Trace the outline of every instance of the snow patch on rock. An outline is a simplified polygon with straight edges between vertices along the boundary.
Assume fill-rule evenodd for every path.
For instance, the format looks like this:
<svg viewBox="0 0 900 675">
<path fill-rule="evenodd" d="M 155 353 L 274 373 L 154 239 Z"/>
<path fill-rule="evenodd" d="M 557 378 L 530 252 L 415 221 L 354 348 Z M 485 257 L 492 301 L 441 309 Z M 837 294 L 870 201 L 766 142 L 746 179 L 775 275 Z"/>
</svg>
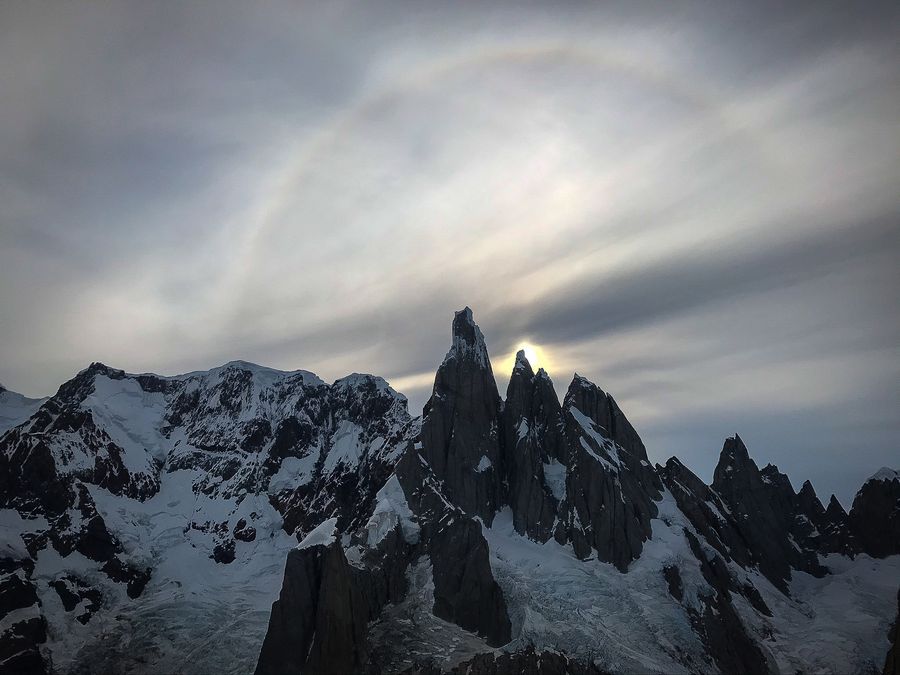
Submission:
<svg viewBox="0 0 900 675">
<path fill-rule="evenodd" d="M 549 463 L 544 463 L 543 467 L 545 483 L 550 490 L 552 495 L 558 502 L 562 502 L 565 498 L 566 494 L 566 479 L 567 467 L 554 458 L 551 458 Z"/>
<path fill-rule="evenodd" d="M 376 547 L 393 528 L 399 523 L 405 541 L 410 544 L 416 544 L 419 539 L 420 529 L 407 502 L 405 494 L 395 474 L 394 473 L 376 495 L 376 504 L 372 514 L 365 526 L 367 531 L 367 546 Z"/>
<path fill-rule="evenodd" d="M 320 545 L 327 546 L 335 541 L 337 518 L 329 518 L 311 531 L 297 546 L 298 549 L 305 549 Z"/>
</svg>

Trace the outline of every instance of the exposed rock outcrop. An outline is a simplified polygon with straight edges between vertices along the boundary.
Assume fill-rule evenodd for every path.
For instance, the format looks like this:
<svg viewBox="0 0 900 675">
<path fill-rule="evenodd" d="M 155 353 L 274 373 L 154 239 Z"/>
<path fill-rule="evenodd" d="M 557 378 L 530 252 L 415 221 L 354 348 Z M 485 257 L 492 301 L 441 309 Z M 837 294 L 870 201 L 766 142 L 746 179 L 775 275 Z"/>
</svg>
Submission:
<svg viewBox="0 0 900 675">
<path fill-rule="evenodd" d="M 880 558 L 900 553 L 900 472 L 888 468 L 884 468 L 866 481 L 855 497 L 848 518 L 848 524 L 861 550 L 871 556 Z"/>
<path fill-rule="evenodd" d="M 397 475 L 412 510 L 421 525 L 421 535 L 417 551 L 425 551 L 431 563 L 434 585 L 434 614 L 463 628 L 483 636 L 490 645 L 499 646 L 510 640 L 510 623 L 503 594 L 494 578 L 489 559 L 489 551 L 479 523 L 450 501 L 443 491 L 444 484 L 437 479 L 429 464 L 419 453 L 418 444 L 410 445 L 397 467 Z"/>
<path fill-rule="evenodd" d="M 612 563 L 623 572 L 640 554 L 644 543 L 652 532 L 650 521 L 658 512 L 654 501 L 661 497 L 662 484 L 648 461 L 644 447 L 633 428 L 610 396 L 588 380 L 576 375 L 568 390 L 563 404 L 569 463 L 569 472 L 567 478 L 568 534 L 576 554 L 587 558 L 595 550 L 598 559 Z"/>
<path fill-rule="evenodd" d="M 699 599 L 702 605 L 702 610 L 687 608 L 694 627 L 718 666 L 723 673 L 742 673 L 763 675 L 769 671 L 764 654 L 751 638 L 732 603 L 731 592 L 734 582 L 723 559 L 716 553 L 708 553 L 698 539 L 692 533 L 685 531 L 692 551 L 700 563 L 702 573 L 713 593 L 701 595 Z"/>
<path fill-rule="evenodd" d="M 535 375 L 523 351 L 519 351 L 509 384 L 503 413 L 504 427 L 504 454 L 505 472 L 509 490 L 508 500 L 512 510 L 514 526 L 517 531 L 543 543 L 552 537 L 561 505 L 565 498 L 565 478 L 569 454 L 566 441 L 562 410 L 550 379 L 542 368 Z"/>
<path fill-rule="evenodd" d="M 793 537 L 796 526 L 796 517 L 799 512 L 796 496 L 787 477 L 770 464 L 760 471 L 738 435 L 726 440 L 714 473 L 712 488 L 724 501 L 733 515 L 744 539 L 754 552 L 754 558 L 762 572 L 778 587 L 787 594 L 792 568 L 820 576 L 827 572 L 818 562 L 814 551 L 798 546 Z"/>
<path fill-rule="evenodd" d="M 388 601 L 397 600 L 405 593 L 405 570 L 410 553 L 398 526 L 382 540 L 377 560 L 357 567 L 348 562 L 339 538 L 329 532 L 320 542 L 304 543 L 289 553 L 285 568 L 284 581 L 279 598 L 273 605 L 268 628 L 256 669 L 258 675 L 299 673 L 310 674 L 339 674 L 364 671 L 368 662 L 367 625 Z M 323 526 L 334 529 L 335 521 L 328 521 Z M 318 537 L 318 528 L 309 538 Z"/>
<path fill-rule="evenodd" d="M 898 589 L 897 600 L 898 608 L 896 618 L 889 632 L 888 637 L 891 643 L 885 662 L 883 670 L 883 675 L 900 675 L 900 589 Z"/>
<path fill-rule="evenodd" d="M 848 521 L 848 515 L 836 497 L 832 495 L 824 515 L 818 540 L 818 549 L 824 553 L 838 553 L 852 557 L 860 551 Z"/>
<path fill-rule="evenodd" d="M 467 307 L 455 314 L 452 326 L 452 345 L 436 374 L 432 396 L 424 408 L 421 435 L 421 453 L 438 479 L 444 483 L 447 497 L 470 515 L 481 517 L 489 525 L 502 501 L 501 428 L 500 400 L 482 332 L 474 322 L 471 310 Z"/>
<path fill-rule="evenodd" d="M 657 469 L 663 481 L 674 497 L 679 508 L 708 543 L 727 560 L 733 560 L 743 566 L 751 565 L 751 554 L 736 522 L 719 496 L 676 458 L 672 456 L 663 467 L 658 465 Z"/>
<path fill-rule="evenodd" d="M 434 611 L 435 615 L 483 636 L 491 646 L 501 646 L 510 640 L 510 623 L 503 594 L 494 578 L 490 567 L 488 546 L 481 532 L 481 526 L 470 518 L 460 518 L 438 528 L 431 536 L 428 544 L 429 554 L 432 564 L 434 584 Z"/>
<path fill-rule="evenodd" d="M 269 626 L 256 670 L 257 675 L 299 673 L 343 673 L 358 672 L 366 661 L 365 644 L 365 631 L 368 614 L 361 591 L 354 582 L 352 571 L 338 541 L 322 544 L 294 550 L 289 553 L 285 569 L 284 582 L 279 598 L 273 606 Z"/>
</svg>

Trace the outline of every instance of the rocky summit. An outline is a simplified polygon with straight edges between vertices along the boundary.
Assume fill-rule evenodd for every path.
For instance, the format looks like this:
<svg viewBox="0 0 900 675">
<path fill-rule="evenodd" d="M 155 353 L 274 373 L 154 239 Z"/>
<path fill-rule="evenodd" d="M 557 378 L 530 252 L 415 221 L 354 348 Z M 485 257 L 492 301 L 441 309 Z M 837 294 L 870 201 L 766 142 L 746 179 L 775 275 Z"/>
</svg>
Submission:
<svg viewBox="0 0 900 675">
<path fill-rule="evenodd" d="M 0 389 L 0 673 L 485 673 L 846 673 L 897 672 L 896 620 L 900 565 L 900 472 L 882 468 L 860 488 L 848 513 L 833 495 L 825 506 L 807 480 L 798 491 L 773 464 L 760 468 L 739 435 L 726 439 L 710 485 L 675 458 L 653 466 L 638 432 L 609 392 L 576 374 L 560 399 L 550 376 L 519 352 L 502 399 L 482 332 L 467 307 L 452 320 L 450 344 L 421 417 L 410 416 L 405 398 L 377 376 L 353 374 L 329 384 L 307 371 L 281 372 L 241 361 L 181 376 L 133 375 L 95 362 L 46 399 L 31 399 Z"/>
</svg>

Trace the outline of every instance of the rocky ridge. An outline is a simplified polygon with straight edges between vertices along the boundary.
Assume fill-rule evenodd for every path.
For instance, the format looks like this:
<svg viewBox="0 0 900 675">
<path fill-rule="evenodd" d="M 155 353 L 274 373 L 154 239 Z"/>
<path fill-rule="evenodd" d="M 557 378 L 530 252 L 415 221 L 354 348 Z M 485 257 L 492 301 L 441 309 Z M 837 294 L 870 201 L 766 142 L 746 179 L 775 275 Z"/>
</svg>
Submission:
<svg viewBox="0 0 900 675">
<path fill-rule="evenodd" d="M 900 482 L 895 472 L 882 470 L 862 487 L 847 514 L 833 496 L 826 509 L 807 481 L 797 493 L 776 466 L 757 467 L 739 436 L 726 439 L 712 484 L 708 486 L 675 458 L 653 467 L 638 434 L 610 394 L 576 374 L 561 403 L 549 375 L 518 354 L 504 400 L 499 396 L 484 338 L 468 307 L 454 315 L 451 344 L 421 418 L 410 418 L 404 399 L 379 378 L 355 374 L 329 385 L 307 371 L 285 373 L 242 362 L 180 376 L 132 375 L 94 363 L 0 435 L 0 513 L 5 535 L 0 558 L 0 627 L 4 636 L 0 665 L 25 672 L 123 670 L 150 663 L 158 670 L 183 670 L 186 645 L 191 644 L 190 662 L 224 672 L 519 672 L 784 672 L 841 662 L 852 670 L 880 666 L 889 645 L 867 645 L 860 634 L 885 634 L 896 606 L 871 599 L 894 594 L 900 569 L 896 531 Z M 844 626 L 832 598 L 849 599 L 860 621 Z"/>
<path fill-rule="evenodd" d="M 870 502 L 894 499 L 892 489 L 868 488 L 855 499 L 851 516 L 823 507 L 809 482 L 795 493 L 787 477 L 771 465 L 759 470 L 739 436 L 726 439 L 712 485 L 707 486 L 675 458 L 652 468 L 639 436 L 611 396 L 576 374 L 561 404 L 545 371 L 535 373 L 522 352 L 517 355 L 504 404 L 499 400 L 481 332 L 467 307 L 455 315 L 451 350 L 439 368 L 418 439 L 410 439 L 396 469 L 404 516 L 417 525 L 421 537 L 391 564 L 408 570 L 426 570 L 426 583 L 395 604 L 407 608 L 376 619 L 377 629 L 367 634 L 368 620 L 361 619 L 352 635 L 366 636 L 361 644 L 345 645 L 345 652 L 379 654 L 354 664 L 354 670 L 374 672 L 499 672 L 520 667 L 547 673 L 583 668 L 621 672 L 778 672 L 783 666 L 773 633 L 782 606 L 792 604 L 792 580 L 799 574 L 820 579 L 831 572 L 819 555 L 886 557 L 900 552 L 860 543 L 853 514 L 865 513 Z M 649 667 L 646 661 L 610 656 L 608 644 L 587 655 L 581 645 L 554 643 L 539 646 L 571 651 L 572 663 L 535 656 L 534 645 L 547 637 L 547 627 L 529 620 L 530 613 L 546 612 L 546 603 L 534 602 L 542 581 L 532 575 L 521 583 L 516 577 L 528 555 L 539 551 L 532 573 L 549 577 L 549 585 L 564 583 L 552 570 L 559 562 L 540 550 L 548 548 L 568 566 L 590 571 L 607 562 L 626 585 L 631 575 L 646 583 L 642 556 L 652 543 L 651 557 L 662 564 L 655 570 L 690 638 Z M 413 660 L 404 647 L 393 652 L 383 644 L 403 637 L 402 622 L 425 622 L 429 631 L 453 632 L 450 623 L 482 639 L 481 646 L 417 642 Z M 272 622 L 259 662 L 271 671 L 286 666 L 285 654 L 268 641 L 282 629 Z M 333 672 L 321 664 L 301 660 L 293 672 Z M 883 515 L 866 513 L 872 531 L 889 531 Z M 472 656 L 503 644 L 508 657 Z M 329 628 L 323 622 L 307 629 L 317 636 Z M 350 531 L 350 549 L 359 548 L 359 535 Z M 655 536 L 666 543 L 663 557 Z M 286 572 L 285 590 L 293 583 Z"/>
</svg>

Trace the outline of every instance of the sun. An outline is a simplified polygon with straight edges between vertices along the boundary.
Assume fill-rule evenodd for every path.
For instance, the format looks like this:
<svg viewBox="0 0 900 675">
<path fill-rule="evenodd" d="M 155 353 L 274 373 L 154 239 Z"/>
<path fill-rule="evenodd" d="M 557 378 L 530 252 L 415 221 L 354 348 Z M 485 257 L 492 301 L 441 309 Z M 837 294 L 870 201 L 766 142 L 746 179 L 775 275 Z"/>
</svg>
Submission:
<svg viewBox="0 0 900 675">
<path fill-rule="evenodd" d="M 519 351 L 523 351 L 533 371 L 536 372 L 541 368 L 547 371 L 551 370 L 552 365 L 550 357 L 544 348 L 532 342 L 525 340 L 521 340 L 515 346 L 500 363 L 498 372 L 502 372 L 505 376 L 514 371 L 516 360 L 516 356 Z"/>
<path fill-rule="evenodd" d="M 518 346 L 516 351 L 522 350 L 534 370 L 538 369 L 541 365 L 541 357 L 540 359 L 538 348 L 531 344 L 526 342 L 522 342 Z"/>
</svg>

